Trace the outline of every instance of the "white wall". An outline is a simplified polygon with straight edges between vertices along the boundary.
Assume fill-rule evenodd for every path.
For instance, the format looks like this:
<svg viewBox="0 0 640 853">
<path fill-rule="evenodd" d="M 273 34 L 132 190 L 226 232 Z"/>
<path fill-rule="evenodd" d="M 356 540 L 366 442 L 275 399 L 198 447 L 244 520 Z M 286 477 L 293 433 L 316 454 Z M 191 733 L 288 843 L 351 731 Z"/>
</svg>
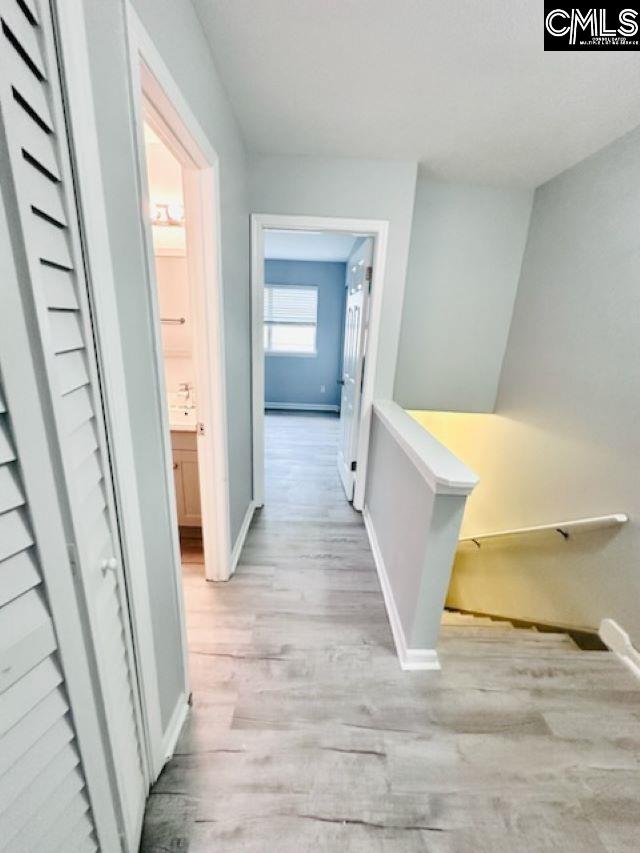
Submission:
<svg viewBox="0 0 640 853">
<path fill-rule="evenodd" d="M 436 442 L 430 441 L 397 404 L 378 400 L 374 407 L 370 443 L 364 515 L 399 656 L 404 666 L 411 658 L 436 663 L 435 649 L 467 492 L 473 487 L 476 476 Z M 456 480 L 460 485 L 459 489 L 443 487 L 437 478 L 444 469 L 449 482 Z"/>
<path fill-rule="evenodd" d="M 128 62 L 123 3 L 119 0 L 86 0 L 85 9 L 94 94 L 96 101 L 102 172 L 107 196 L 107 212 L 127 375 L 127 393 L 133 421 L 136 467 L 145 535 L 145 550 L 150 581 L 163 724 L 167 725 L 180 692 L 182 679 L 177 606 L 170 546 L 161 438 L 154 381 L 154 360 L 145 289 L 145 262 L 137 194 L 136 159 L 130 100 Z M 232 535 L 236 535 L 251 495 L 249 285 L 248 260 L 248 210 L 245 189 L 245 162 L 243 145 L 229 104 L 219 81 L 206 40 L 189 0 L 135 0 L 134 6 L 220 158 L 222 210 L 222 259 L 224 286 L 229 426 L 229 462 Z"/>
<path fill-rule="evenodd" d="M 190 288 L 186 246 L 186 230 L 184 226 L 154 225 L 152 229 L 159 315 L 164 320 L 185 318 L 183 324 L 162 323 L 161 330 L 164 359 L 166 388 L 169 400 L 175 399 L 171 395 L 177 392 L 181 383 L 191 383 L 195 388 L 195 366 L 193 362 L 193 326 L 190 303 Z M 181 164 L 145 122 L 145 152 L 151 210 L 154 204 L 172 204 L 184 208 L 184 201 Z"/>
<path fill-rule="evenodd" d="M 193 322 L 191 314 L 187 256 L 174 256 L 156 255 L 155 260 L 160 316 L 166 319 L 185 319 L 183 325 L 164 323 L 161 328 L 164 359 L 166 389 L 169 396 L 178 391 L 182 383 L 190 383 L 195 388 L 197 400 L 197 389 L 195 365 L 193 358 Z"/>
<path fill-rule="evenodd" d="M 532 191 L 443 183 L 420 178 L 417 183 L 394 398 L 405 407 L 459 411 L 493 411 L 519 277 L 533 197 Z"/>
<path fill-rule="evenodd" d="M 376 381 L 376 396 L 388 397 L 392 394 L 408 253 L 417 167 L 415 163 L 400 161 L 382 161 L 336 158 L 263 156 L 257 155 L 249 158 L 250 178 L 250 208 L 252 213 L 308 215 L 389 220 L 390 225 L 384 302 L 382 312 L 379 359 Z"/>
<path fill-rule="evenodd" d="M 579 534 L 566 543 L 556 535 L 483 544 L 481 551 L 466 547 L 459 553 L 449 598 L 451 604 L 476 610 L 595 629 L 604 616 L 618 620 L 640 646 L 640 485 L 640 239 L 640 128 L 536 190 L 521 278 L 494 415 L 459 416 L 456 428 L 442 424 L 437 436 L 480 475 L 480 484 L 470 500 L 464 526 L 466 534 L 617 512 L 629 513 L 630 522 L 622 529 Z"/>
</svg>

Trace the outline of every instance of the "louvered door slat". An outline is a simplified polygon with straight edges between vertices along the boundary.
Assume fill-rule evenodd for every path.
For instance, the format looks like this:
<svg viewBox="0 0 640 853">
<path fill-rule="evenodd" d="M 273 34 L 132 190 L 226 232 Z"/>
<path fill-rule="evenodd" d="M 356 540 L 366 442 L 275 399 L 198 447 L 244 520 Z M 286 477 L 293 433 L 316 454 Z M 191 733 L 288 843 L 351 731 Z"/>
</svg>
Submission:
<svg viewBox="0 0 640 853">
<path fill-rule="evenodd" d="M 102 486 L 99 484 L 89 497 L 98 512 L 94 522 L 89 526 L 90 538 L 90 556 L 92 560 L 99 561 L 104 555 L 108 555 L 110 542 L 110 532 Z M 114 590 L 109 590 L 108 594 L 112 595 Z"/>
<path fill-rule="evenodd" d="M 0 691 L 7 689 L 39 662 L 54 652 L 56 648 L 55 637 L 52 622 L 38 590 L 31 590 L 23 595 L 11 601 L 0 610 Z"/>
<path fill-rule="evenodd" d="M 75 486 L 76 494 L 79 500 L 84 501 L 102 480 L 102 472 L 101 461 L 97 452 L 93 450 L 75 469 Z"/>
<path fill-rule="evenodd" d="M 18 0 L 18 4 L 21 6 L 28 21 L 34 26 L 39 25 L 39 17 L 37 7 L 35 0 Z"/>
<path fill-rule="evenodd" d="M 7 512 L 20 506 L 24 503 L 23 495 L 18 482 L 16 469 L 14 465 L 5 464 L 0 469 L 0 514 Z"/>
<path fill-rule="evenodd" d="M 48 657 L 32 669 L 17 683 L 0 695 L 0 737 L 18 723 L 20 719 L 30 712 L 38 703 L 62 683 L 62 676 L 59 668 L 52 657 Z"/>
<path fill-rule="evenodd" d="M 107 506 L 102 483 L 98 483 L 86 497 L 85 516 L 87 534 L 91 534 L 92 540 L 87 545 L 88 553 L 92 558 L 103 553 L 102 548 L 103 536 L 105 529 L 108 529 L 109 542 L 111 539 L 111 534 L 110 527 L 106 518 Z M 97 536 L 96 530 L 100 533 L 100 537 Z M 100 544 L 100 548 L 96 547 Z"/>
<path fill-rule="evenodd" d="M 0 778 L 0 801 L 9 804 L 31 785 L 34 781 L 44 775 L 44 771 L 50 763 L 57 764 L 54 760 L 62 751 L 66 749 L 73 738 L 73 731 L 69 721 L 66 717 L 58 720 L 46 735 L 25 751 L 20 762 L 16 762 Z"/>
<path fill-rule="evenodd" d="M 9 437 L 7 423 L 4 417 L 0 416 L 0 464 L 3 464 L 14 459 L 15 457 L 14 449 Z"/>
<path fill-rule="evenodd" d="M 82 424 L 75 432 L 70 435 L 70 441 L 72 448 L 72 454 L 74 467 L 78 468 L 86 458 L 95 452 L 99 448 L 95 427 L 94 420 L 92 419 Z"/>
<path fill-rule="evenodd" d="M 93 417 L 93 409 L 91 403 L 90 394 L 84 382 L 84 388 L 82 384 L 76 389 L 71 389 L 66 393 L 61 402 L 61 417 L 64 433 L 67 437 L 77 429 L 84 423 Z"/>
<path fill-rule="evenodd" d="M 27 548 L 32 544 L 32 539 L 28 523 L 25 515 L 21 509 L 15 509 L 0 515 L 0 562 L 15 554 Z"/>
<path fill-rule="evenodd" d="M 92 837 L 87 837 L 80 842 L 76 847 L 74 853 L 94 853 L 97 849 L 95 842 Z"/>
<path fill-rule="evenodd" d="M 20 106 L 32 120 L 36 122 L 40 129 L 50 133 L 53 128 L 52 121 L 48 105 L 40 83 L 26 65 L 20 62 L 13 62 L 12 90 L 13 96 Z"/>
<path fill-rule="evenodd" d="M 0 608 L 9 602 L 40 583 L 40 575 L 33 548 L 14 555 L 0 563 Z"/>
<path fill-rule="evenodd" d="M 87 808 L 82 809 L 82 804 L 78 799 L 74 799 L 67 807 L 56 822 L 56 828 L 34 847 L 34 853 L 48 853 L 48 851 L 56 851 L 62 847 L 64 851 L 76 849 L 79 842 L 90 834 L 91 826 L 86 814 Z"/>
<path fill-rule="evenodd" d="M 0 647 L 7 648 L 11 642 L 17 642 L 28 633 L 31 626 L 38 626 L 50 622 L 50 616 L 42 596 L 38 591 L 31 591 L 4 607 L 0 613 Z"/>
<path fill-rule="evenodd" d="M 32 211 L 31 212 L 32 221 L 30 225 L 30 230 L 33 236 L 33 244 L 32 249 L 36 257 L 65 268 L 72 268 L 73 265 L 67 236 L 66 229 L 57 227 Z"/>
<path fill-rule="evenodd" d="M 8 770 L 25 752 L 25 748 L 29 748 L 48 732 L 69 709 L 63 695 L 59 690 L 55 689 L 16 723 L 5 735 L 3 739 L 3 748 L 0 754 L 0 776 Z"/>
<path fill-rule="evenodd" d="M 22 637 L 20 641 L 13 644 L 0 653 L 0 690 L 4 690 L 26 674 L 31 668 L 46 657 L 54 653 L 56 648 L 52 624 L 43 624 Z"/>
<path fill-rule="evenodd" d="M 43 295 L 49 308 L 54 308 L 71 310 L 78 309 L 78 303 L 76 298 L 73 277 L 69 270 L 61 269 L 44 264 L 41 264 L 38 271 Z"/>
<path fill-rule="evenodd" d="M 25 188 L 25 197 L 31 206 L 60 225 L 66 226 L 66 215 L 62 202 L 59 185 L 46 176 L 40 171 L 25 161 L 23 168 L 23 184 Z"/>
<path fill-rule="evenodd" d="M 97 849 L 95 842 L 92 837 L 88 837 L 83 839 L 77 844 L 74 850 L 74 853 L 94 853 Z"/>
<path fill-rule="evenodd" d="M 71 828 L 68 837 L 54 847 L 47 847 L 47 853 L 50 849 L 54 853 L 66 853 L 67 850 L 77 853 L 86 850 L 95 850 L 95 846 L 90 839 L 90 825 L 86 815 L 83 815 Z M 37 853 L 46 853 L 42 850 Z"/>
<path fill-rule="evenodd" d="M 10 850 L 16 844 L 16 840 L 28 827 L 34 814 L 38 814 L 40 810 L 68 776 L 78 766 L 79 760 L 75 751 L 69 742 L 65 743 L 51 755 L 49 751 L 42 762 L 33 769 L 31 781 L 27 786 L 22 788 L 10 802 L 10 806 L 0 817 L 0 851 Z M 56 730 L 55 735 L 60 735 Z"/>
<path fill-rule="evenodd" d="M 66 776 L 38 809 L 25 827 L 15 837 L 11 846 L 14 850 L 35 851 L 38 847 L 47 842 L 52 826 L 56 826 L 65 816 L 66 811 L 72 803 L 77 802 L 76 813 L 85 813 L 87 806 L 86 801 L 81 792 L 84 786 L 84 781 L 81 773 L 77 767 Z"/>
<path fill-rule="evenodd" d="M 44 81 L 45 77 L 44 63 L 33 25 L 29 22 L 18 4 L 15 0 L 2 0 L 0 7 L 0 14 L 6 39 L 11 43 L 20 59 L 25 63 L 36 77 Z"/>
<path fill-rule="evenodd" d="M 74 311 L 70 311 L 50 310 L 49 315 L 54 352 L 57 354 L 84 348 L 84 344 L 78 312 Z"/>
<path fill-rule="evenodd" d="M 60 395 L 64 396 L 80 388 L 89 384 L 89 377 L 84 353 L 80 351 L 73 351 L 66 353 L 60 353 L 55 356 L 54 368 L 56 376 L 58 390 Z M 93 408 L 89 408 L 89 416 L 93 416 Z"/>
<path fill-rule="evenodd" d="M 12 97 L 12 117 L 16 132 L 16 140 L 22 154 L 20 166 L 22 176 L 26 176 L 35 170 L 55 186 L 60 180 L 60 171 L 53 134 L 48 133 L 38 126 L 22 107 Z"/>
</svg>

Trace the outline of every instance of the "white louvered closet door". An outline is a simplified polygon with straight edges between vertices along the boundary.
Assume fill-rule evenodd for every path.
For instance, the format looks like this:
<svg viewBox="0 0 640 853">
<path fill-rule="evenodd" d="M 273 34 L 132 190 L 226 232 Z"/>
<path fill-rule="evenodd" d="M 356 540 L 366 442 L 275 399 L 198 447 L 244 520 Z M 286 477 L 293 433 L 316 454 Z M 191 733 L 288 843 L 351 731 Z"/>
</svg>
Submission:
<svg viewBox="0 0 640 853">
<path fill-rule="evenodd" d="M 2 25 L 0 99 L 29 270 L 31 289 L 44 358 L 55 427 L 54 443 L 65 475 L 62 490 L 68 506 L 72 545 L 82 581 L 117 788 L 130 850 L 139 834 L 147 790 L 138 697 L 128 612 L 119 548 L 90 309 L 79 237 L 51 16 L 48 3 L 31 0 L 0 0 Z"/>
<path fill-rule="evenodd" d="M 93 851 L 97 850 L 93 821 L 60 662 L 54 624 L 43 582 L 43 573 L 11 427 L 10 415 L 0 386 L 0 850 L 15 853 L 33 853 L 37 851 Z"/>
</svg>

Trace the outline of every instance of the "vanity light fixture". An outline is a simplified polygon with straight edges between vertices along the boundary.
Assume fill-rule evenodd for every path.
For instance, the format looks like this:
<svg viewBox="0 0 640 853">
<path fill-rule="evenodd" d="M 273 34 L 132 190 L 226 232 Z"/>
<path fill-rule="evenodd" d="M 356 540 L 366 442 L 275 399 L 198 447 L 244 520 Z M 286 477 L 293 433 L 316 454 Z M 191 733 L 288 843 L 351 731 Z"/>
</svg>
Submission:
<svg viewBox="0 0 640 853">
<path fill-rule="evenodd" d="M 151 204 L 151 221 L 153 226 L 166 226 L 183 227 L 185 223 L 184 210 L 183 205 L 172 203 L 159 203 L 155 202 Z"/>
</svg>

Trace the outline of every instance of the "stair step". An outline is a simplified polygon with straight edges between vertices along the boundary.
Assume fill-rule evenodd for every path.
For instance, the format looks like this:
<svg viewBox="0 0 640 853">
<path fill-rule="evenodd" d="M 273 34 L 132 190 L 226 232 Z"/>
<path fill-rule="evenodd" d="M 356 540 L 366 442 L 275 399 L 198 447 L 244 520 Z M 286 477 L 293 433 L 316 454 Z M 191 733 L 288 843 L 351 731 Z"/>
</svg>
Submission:
<svg viewBox="0 0 640 853">
<path fill-rule="evenodd" d="M 462 631 L 452 632 L 444 628 L 439 637 L 439 647 L 447 649 L 462 647 L 477 650 L 497 649 L 512 650 L 518 653 L 523 650 L 531 650 L 535 654 L 540 654 L 547 650 L 556 650 L 569 653 L 573 651 L 582 653 L 568 635 L 562 634 L 538 634 L 523 632 L 521 635 L 507 632 L 502 633 L 484 632 L 473 633 Z"/>
<path fill-rule="evenodd" d="M 499 624 L 504 624 L 513 627 L 510 622 L 499 623 L 487 616 L 475 616 L 471 614 L 461 613 L 450 611 L 444 611 L 442 617 L 441 624 L 446 625 L 475 626 L 485 626 L 490 627 Z"/>
<path fill-rule="evenodd" d="M 521 644 L 541 646 L 562 646 L 568 648 L 578 648 L 569 635 L 563 633 L 537 632 L 526 629 L 503 628 L 498 625 L 491 629 L 485 626 L 480 627 L 453 625 L 442 625 L 440 632 L 440 640 L 462 640 L 467 639 L 475 641 L 479 644 L 486 643 L 506 643 L 517 645 Z"/>
<path fill-rule="evenodd" d="M 591 652 L 572 649 L 542 649 L 539 654 L 535 654 L 536 648 L 533 644 L 530 652 L 514 650 L 508 642 L 503 647 L 504 654 L 500 654 L 500 647 L 477 648 L 473 641 L 449 648 L 442 646 L 441 651 L 443 678 L 448 678 L 448 689 L 468 689 L 516 691 L 527 690 L 544 691 L 547 702 L 557 702 L 559 708 L 565 710 L 568 691 L 579 691 L 579 695 L 592 690 L 604 695 L 609 691 L 633 693 L 637 705 L 638 681 L 614 654 L 598 651 Z M 482 662 L 485 655 L 490 659 L 490 666 L 483 666 Z"/>
<path fill-rule="evenodd" d="M 517 635 L 519 632 L 513 628 L 508 626 L 503 627 L 499 625 L 489 626 L 479 625 L 481 626 L 467 625 L 456 625 L 442 624 L 440 631 L 440 636 L 450 635 L 453 636 L 477 636 L 481 637 L 486 635 L 502 637 Z"/>
</svg>

